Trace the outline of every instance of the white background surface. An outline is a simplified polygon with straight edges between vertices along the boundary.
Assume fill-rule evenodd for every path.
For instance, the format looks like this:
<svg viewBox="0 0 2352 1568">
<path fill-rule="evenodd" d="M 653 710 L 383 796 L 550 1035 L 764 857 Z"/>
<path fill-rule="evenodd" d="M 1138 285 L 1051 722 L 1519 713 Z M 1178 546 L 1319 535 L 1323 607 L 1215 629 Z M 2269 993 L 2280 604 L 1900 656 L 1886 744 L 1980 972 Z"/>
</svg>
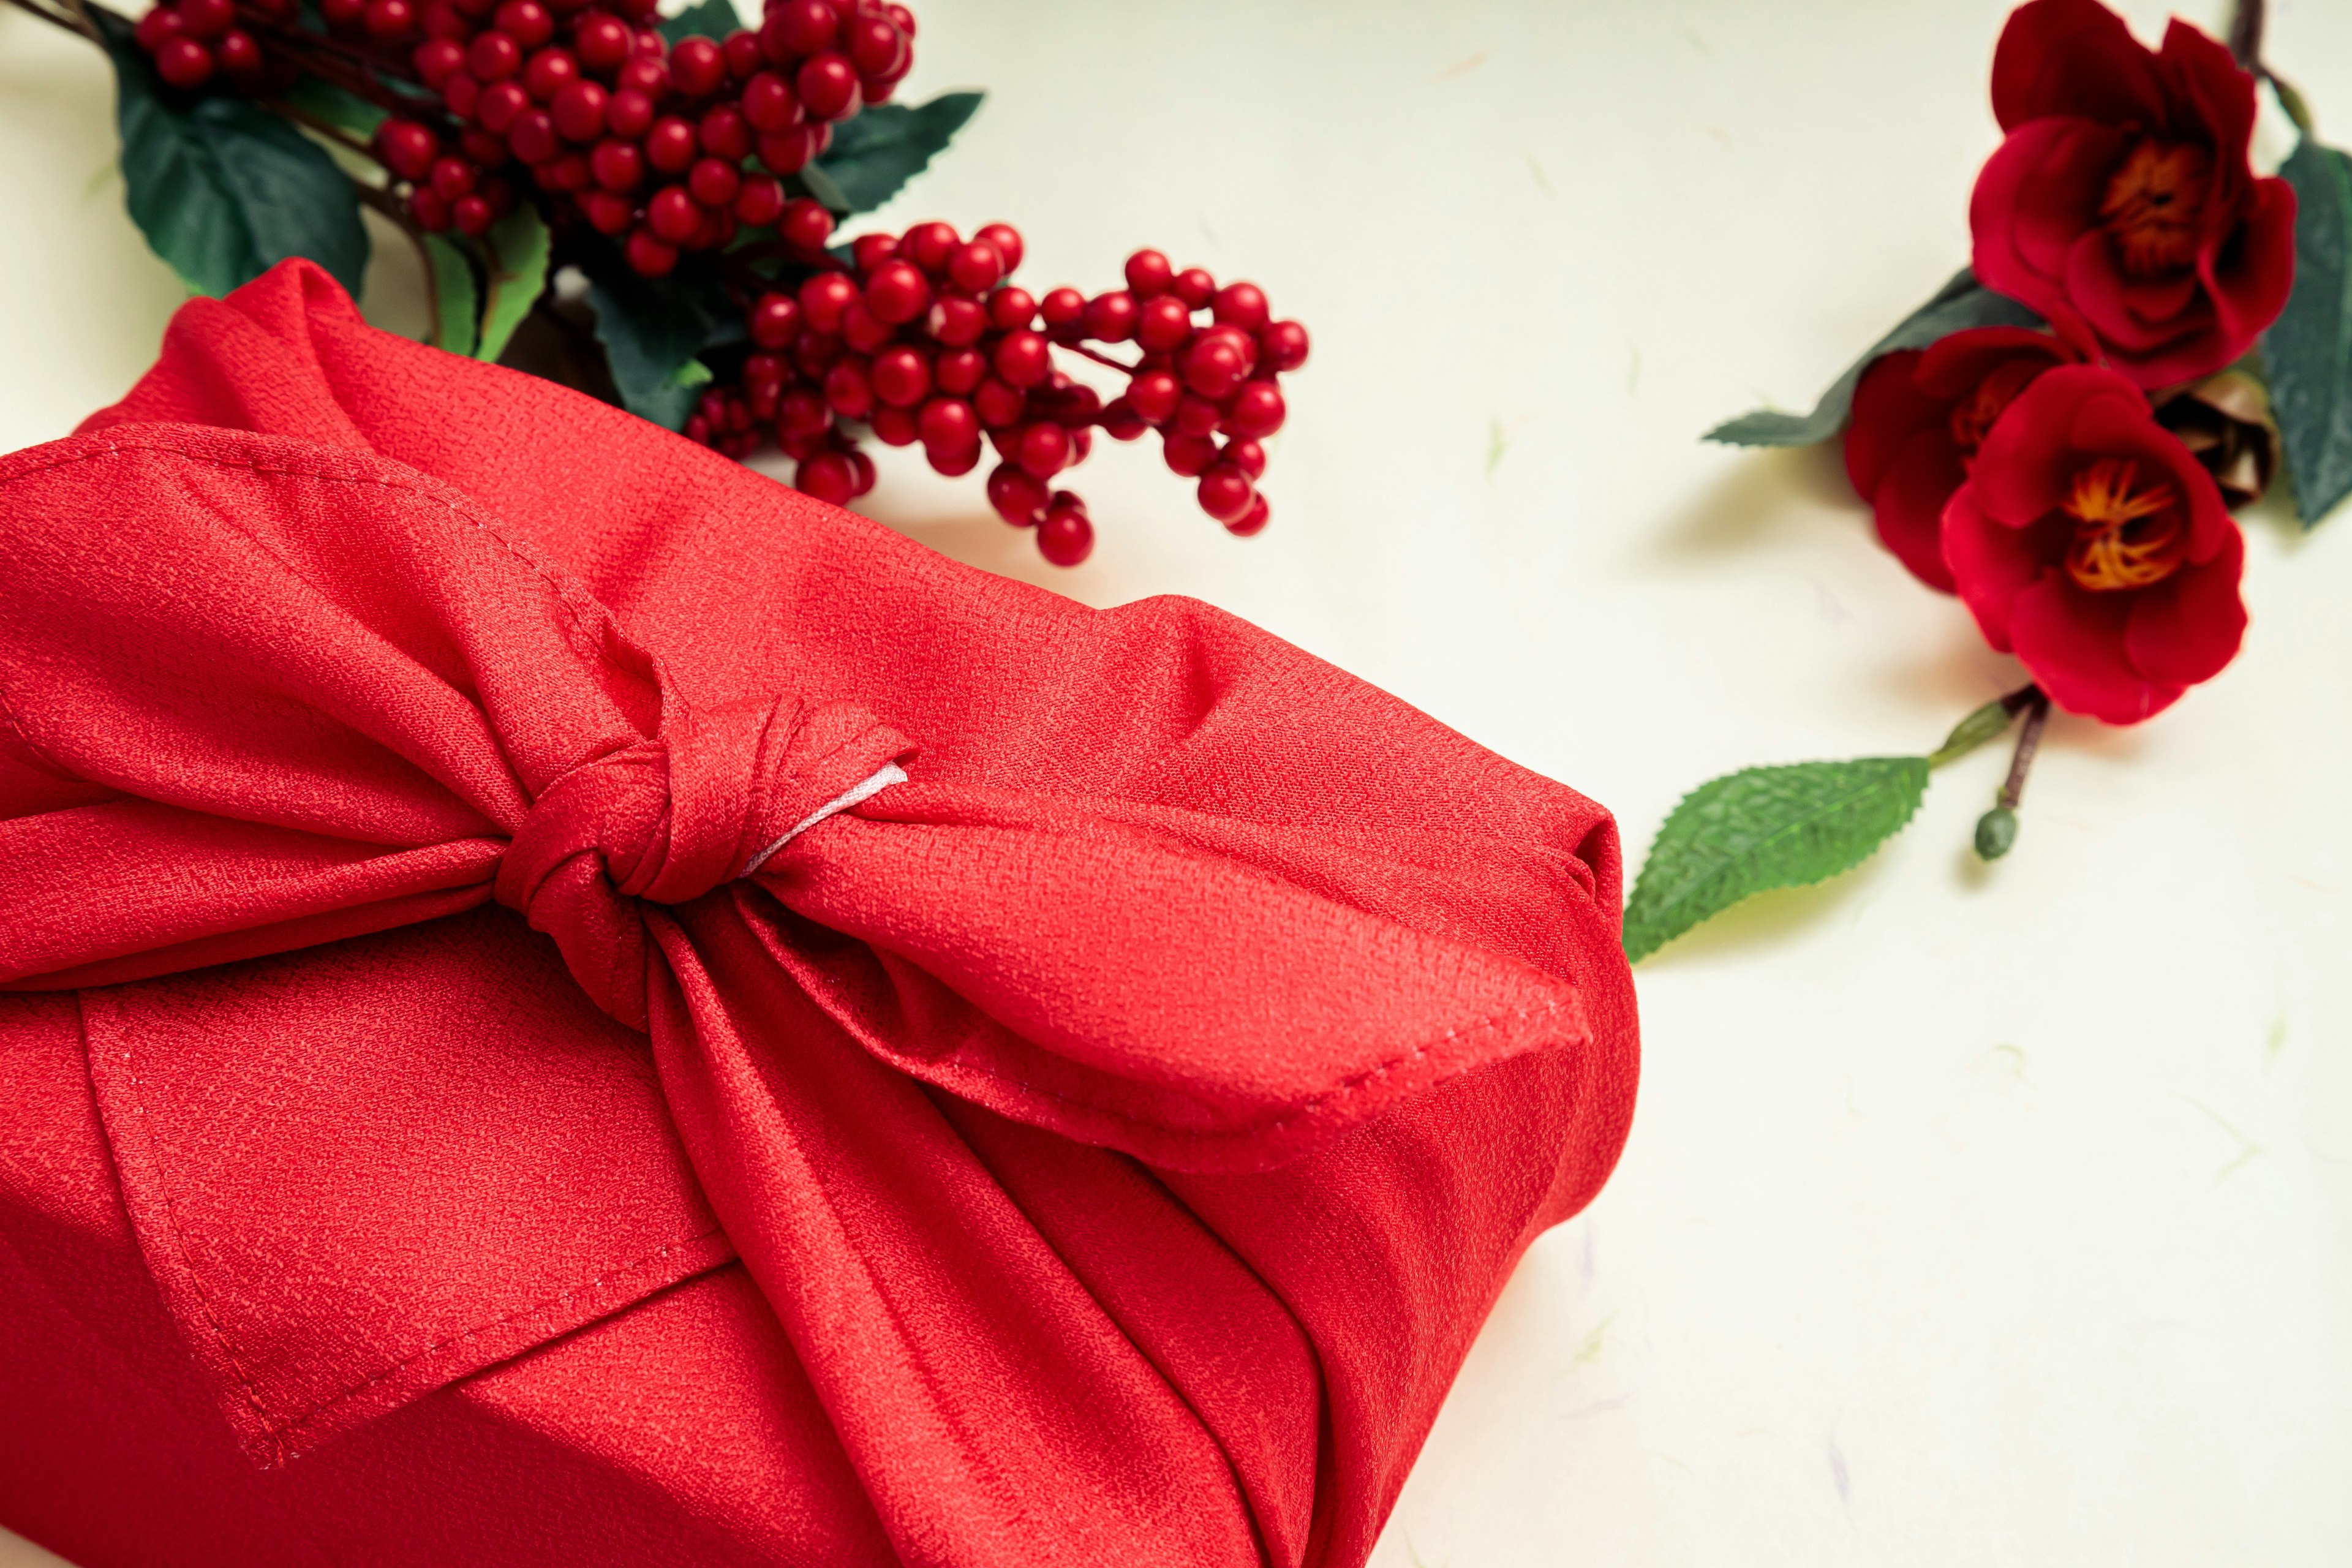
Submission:
<svg viewBox="0 0 2352 1568">
<path fill-rule="evenodd" d="M 1987 870 L 1964 847 L 2007 762 L 1994 748 L 1941 773 L 1917 824 L 1872 865 L 1823 889 L 1767 899 L 1643 964 L 1644 1088 L 1630 1149 L 1598 1204 L 1535 1247 L 1478 1344 L 1374 1559 L 1379 1568 L 1634 1565 L 2336 1565 L 2352 1562 L 2352 507 L 2306 539 L 2275 509 L 2248 519 L 2251 637 L 2234 668 L 2137 731 L 2054 721 L 2011 858 Z M 1201 515 L 1148 445 L 1101 451 L 1079 475 L 1102 535 L 1089 564 L 1059 574 L 985 510 L 976 481 L 940 482 L 895 451 L 866 509 L 940 551 L 1100 604 L 1185 592 L 1246 616 L 1613 806 L 1637 850 L 1685 788 L 1746 763 L 1927 750 L 1963 711 L 2021 677 L 1878 548 L 1832 456 L 1705 447 L 1697 432 L 1764 399 L 1796 407 L 1966 258 L 1966 196 L 1997 135 L 1985 100 L 1998 0 L 1598 0 L 1574 5 L 925 0 L 911 98 L 971 84 L 993 95 L 956 146 L 883 220 L 1013 221 L 1030 239 L 1023 282 L 1109 288 L 1136 244 L 1260 282 L 1316 335 L 1267 478 L 1274 527 L 1234 542 Z M 0 15 L 0 449 L 58 437 L 144 368 L 179 290 L 123 216 L 104 72 L 87 47 Z M 2352 143 L 2352 5 L 2282 0 L 2269 52 Z M 369 309 L 385 325 L 421 325 L 411 257 L 381 236 Z M 2153 40 L 2161 7 L 2126 8 Z M 0 1565 L 47 1560 L 0 1542 Z"/>
</svg>

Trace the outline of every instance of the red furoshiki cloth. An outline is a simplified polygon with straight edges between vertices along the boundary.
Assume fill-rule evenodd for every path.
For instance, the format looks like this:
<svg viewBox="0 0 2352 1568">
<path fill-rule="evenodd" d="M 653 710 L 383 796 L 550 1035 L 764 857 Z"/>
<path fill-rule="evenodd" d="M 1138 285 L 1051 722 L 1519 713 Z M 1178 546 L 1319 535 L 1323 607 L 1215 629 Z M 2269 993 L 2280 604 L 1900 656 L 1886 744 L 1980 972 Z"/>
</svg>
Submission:
<svg viewBox="0 0 2352 1568">
<path fill-rule="evenodd" d="M 0 1521 L 87 1564 L 744 1563 L 961 1568 L 1360 1563 L 1490 1302 L 1530 1239 L 1593 1195 L 1626 1134 L 1636 1061 L 1613 827 L 1604 811 L 1242 622 L 1180 599 L 1098 612 L 965 568 L 583 396 L 372 331 L 321 272 L 292 261 L 226 300 L 189 303 L 149 377 L 75 436 L 0 465 Z"/>
</svg>

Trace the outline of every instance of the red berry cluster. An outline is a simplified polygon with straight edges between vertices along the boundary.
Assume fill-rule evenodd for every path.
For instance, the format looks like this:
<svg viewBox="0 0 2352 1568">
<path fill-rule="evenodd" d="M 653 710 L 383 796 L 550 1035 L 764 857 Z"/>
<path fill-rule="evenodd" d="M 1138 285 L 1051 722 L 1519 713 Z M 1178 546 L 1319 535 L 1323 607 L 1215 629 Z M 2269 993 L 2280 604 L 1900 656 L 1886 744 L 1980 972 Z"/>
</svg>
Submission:
<svg viewBox="0 0 2352 1568">
<path fill-rule="evenodd" d="M 914 19 L 905 6 L 876 0 L 768 0 L 761 28 L 667 44 L 654 27 L 656 0 L 318 0 L 329 28 L 438 94 L 446 121 L 394 113 L 374 133 L 376 156 L 407 187 L 410 209 L 422 228 L 479 234 L 514 205 L 514 181 L 525 174 L 543 191 L 568 198 L 595 230 L 620 239 L 629 265 L 646 277 L 667 274 L 682 251 L 723 249 L 741 227 L 776 224 L 786 204 L 779 176 L 798 171 L 829 144 L 832 125 L 888 98 L 910 67 Z M 268 79 L 271 49 L 309 51 L 317 38 L 291 29 L 296 0 L 167 0 L 140 24 L 139 36 L 165 79 L 184 89 L 202 85 L 217 68 L 248 89 Z M 239 28 L 240 5 L 257 26 Z M 753 154 L 768 172 L 746 172 Z"/>
<path fill-rule="evenodd" d="M 1197 481 L 1200 505 L 1234 534 L 1255 534 L 1266 524 L 1269 505 L 1255 487 L 1266 463 L 1261 439 L 1280 429 L 1287 410 L 1276 377 L 1306 362 L 1309 341 L 1299 322 L 1272 321 L 1264 291 L 1244 281 L 1220 287 L 1205 269 L 1175 270 L 1161 252 L 1141 249 L 1126 263 L 1127 288 L 1093 297 L 1063 287 L 1039 299 L 1006 280 L 1024 255 L 1019 232 L 996 223 L 965 241 L 946 223 L 856 238 L 849 267 L 813 271 L 793 292 L 768 291 L 751 304 L 747 327 L 753 347 L 734 382 L 708 391 L 685 433 L 740 458 L 770 436 L 797 461 L 796 488 L 839 505 L 872 488 L 875 468 L 850 430 L 860 423 L 890 446 L 921 445 L 933 469 L 951 477 L 973 470 L 986 441 L 1001 458 L 986 482 L 991 505 L 1011 524 L 1036 527 L 1040 552 L 1056 564 L 1076 564 L 1090 552 L 1094 534 L 1083 500 L 1049 481 L 1089 455 L 1095 427 L 1122 441 L 1159 429 L 1169 468 Z M 1128 374 L 1127 392 L 1108 401 L 1054 364 L 1057 345 Z M 821 258 L 830 219 L 812 203 L 792 203 L 783 224 L 797 249 Z M 1142 353 L 1126 363 L 1091 347 L 1132 342 Z"/>
</svg>

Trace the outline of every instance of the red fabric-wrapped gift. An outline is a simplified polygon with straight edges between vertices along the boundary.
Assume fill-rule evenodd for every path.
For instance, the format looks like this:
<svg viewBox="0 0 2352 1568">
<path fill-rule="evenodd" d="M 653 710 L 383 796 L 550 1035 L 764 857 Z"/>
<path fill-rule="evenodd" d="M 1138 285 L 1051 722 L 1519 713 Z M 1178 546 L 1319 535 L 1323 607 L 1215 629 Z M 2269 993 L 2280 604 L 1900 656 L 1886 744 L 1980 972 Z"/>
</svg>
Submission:
<svg viewBox="0 0 2352 1568">
<path fill-rule="evenodd" d="M 1180 599 L 1097 612 L 961 566 L 581 395 L 372 331 L 321 272 L 293 261 L 230 298 L 185 307 L 152 374 L 75 437 L 0 462 L 0 1521 L 84 1564 L 934 1564 L 952 1568 L 1360 1563 L 1477 1326 L 1529 1240 L 1593 1195 L 1627 1131 L 1636 1054 L 1608 815 L 1249 626 Z"/>
</svg>

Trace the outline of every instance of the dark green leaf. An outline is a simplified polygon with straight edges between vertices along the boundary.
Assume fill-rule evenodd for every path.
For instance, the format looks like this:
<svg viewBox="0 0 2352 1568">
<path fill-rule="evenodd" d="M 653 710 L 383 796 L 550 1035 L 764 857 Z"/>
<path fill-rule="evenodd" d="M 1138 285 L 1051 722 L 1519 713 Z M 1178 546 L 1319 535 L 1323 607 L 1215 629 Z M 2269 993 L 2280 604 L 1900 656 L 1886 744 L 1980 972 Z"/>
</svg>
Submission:
<svg viewBox="0 0 2352 1568">
<path fill-rule="evenodd" d="M 2262 340 L 2263 363 L 2301 515 L 2312 526 L 2352 490 L 2352 158 L 2305 137 L 2281 170 L 2297 193 L 2295 278 L 2285 309 Z"/>
<path fill-rule="evenodd" d="M 835 215 L 845 216 L 852 212 L 850 198 L 819 165 L 813 163 L 802 167 L 792 178 L 799 189 L 795 192 L 816 201 Z"/>
<path fill-rule="evenodd" d="M 701 0 L 698 4 L 657 25 L 657 29 L 666 41 L 673 47 L 687 37 L 699 36 L 718 39 L 742 27 L 743 24 L 731 0 Z"/>
<path fill-rule="evenodd" d="M 551 244 L 549 230 L 533 207 L 524 204 L 488 231 L 484 248 L 489 258 L 485 301 L 480 315 L 480 338 L 474 354 L 482 360 L 496 361 L 546 286 Z"/>
<path fill-rule="evenodd" d="M 1826 440 L 1839 432 L 1846 422 L 1854 391 L 1867 367 L 1881 355 L 1902 349 L 1923 348 L 1958 330 L 1990 326 L 2040 326 L 2042 318 L 2017 302 L 1983 288 L 1965 268 L 1927 301 L 1857 359 L 1822 395 L 1809 416 L 1760 409 L 1724 423 L 1706 433 L 1706 440 L 1743 446 L 1801 446 Z"/>
<path fill-rule="evenodd" d="M 608 247 L 589 252 L 583 259 L 591 284 L 589 299 L 615 384 L 627 409 L 673 430 L 682 429 L 700 397 L 699 386 L 711 376 L 696 356 L 706 351 L 741 339 L 742 317 L 716 281 L 699 270 L 684 268 L 658 281 L 639 277 Z"/>
<path fill-rule="evenodd" d="M 872 211 L 889 200 L 910 178 L 920 173 L 981 105 L 982 93 L 966 91 L 943 94 L 920 106 L 878 105 L 835 127 L 832 145 L 812 168 L 836 184 L 845 205 L 836 209 L 856 213 Z"/>
<path fill-rule="evenodd" d="M 424 247 L 430 264 L 430 281 L 435 295 L 436 331 L 434 345 L 451 353 L 468 356 L 473 355 L 478 338 L 478 292 L 471 262 L 454 242 L 441 235 L 427 233 L 424 237 Z"/>
<path fill-rule="evenodd" d="M 122 166 L 130 214 L 155 250 L 194 292 L 224 295 L 289 256 L 305 256 L 322 266 L 355 297 L 361 289 L 369 247 L 353 186 L 327 153 L 284 121 L 236 94 L 216 93 L 190 98 L 163 87 L 126 26 L 104 9 L 94 9 L 116 71 Z"/>
<path fill-rule="evenodd" d="M 306 74 L 299 78 L 282 96 L 288 103 L 364 141 L 372 137 L 389 110 L 317 77 Z"/>
<path fill-rule="evenodd" d="M 1887 757 L 1753 768 L 1711 781 L 1685 796 L 1662 826 L 1636 882 L 1625 916 L 1622 943 L 1629 957 L 1638 960 L 1700 922 L 1759 891 L 1815 883 L 1856 866 L 1916 813 L 1929 776 L 1927 758 Z"/>
</svg>

